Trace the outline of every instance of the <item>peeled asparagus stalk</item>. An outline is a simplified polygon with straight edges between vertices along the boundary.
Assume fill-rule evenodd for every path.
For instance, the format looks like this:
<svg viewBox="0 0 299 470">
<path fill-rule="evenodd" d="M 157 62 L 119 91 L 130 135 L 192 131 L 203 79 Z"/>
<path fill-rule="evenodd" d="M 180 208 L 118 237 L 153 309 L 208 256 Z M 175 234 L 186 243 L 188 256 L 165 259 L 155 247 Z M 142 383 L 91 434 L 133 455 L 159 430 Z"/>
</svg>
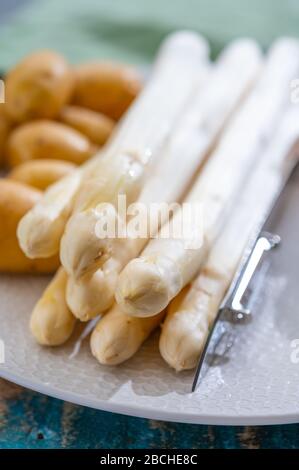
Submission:
<svg viewBox="0 0 299 470">
<path fill-rule="evenodd" d="M 118 264 L 113 258 L 104 263 L 103 267 L 99 269 L 91 275 L 87 275 L 77 280 L 72 277 L 68 277 L 66 293 L 66 301 L 68 306 L 76 318 L 84 322 L 96 317 L 110 308 L 113 302 L 116 282 L 119 271 Z"/>
<path fill-rule="evenodd" d="M 153 217 L 159 210 L 159 202 L 169 203 L 181 200 L 197 170 L 202 164 L 224 125 L 252 83 L 260 69 L 261 61 L 260 50 L 254 41 L 246 40 L 237 40 L 224 50 L 204 84 L 197 86 L 191 99 L 174 129 L 169 141 L 161 153 L 160 161 L 154 168 L 151 176 L 147 181 L 138 201 L 154 212 Z M 78 281 L 71 276 L 68 281 L 67 298 L 68 304 L 75 316 L 81 320 L 86 321 L 103 312 L 112 305 L 117 276 L 120 271 L 130 259 L 136 257 L 148 242 L 149 237 L 145 234 L 143 238 L 131 239 L 116 239 L 102 240 L 101 251 L 109 254 L 109 259 L 96 273 L 82 277 Z M 161 213 L 160 221 L 163 222 L 168 212 Z"/>
<path fill-rule="evenodd" d="M 134 355 L 153 330 L 160 324 L 164 316 L 164 312 L 152 317 L 144 319 L 137 318 L 133 318 L 124 314 L 116 304 L 97 324 L 91 335 L 90 344 L 92 353 L 101 364 L 108 365 L 117 365 L 125 361 Z"/>
<path fill-rule="evenodd" d="M 237 198 L 246 180 L 248 173 L 252 168 L 276 127 L 279 119 L 288 102 L 290 81 L 299 71 L 299 42 L 285 39 L 277 42 L 270 52 L 264 71 L 254 90 L 228 127 L 218 146 L 186 199 L 192 208 L 200 201 L 203 205 L 204 214 L 202 240 L 197 239 L 198 245 L 191 250 L 185 239 L 173 236 L 151 240 L 140 257 L 129 262 L 119 277 L 116 292 L 116 300 L 124 312 L 133 316 L 147 317 L 162 311 L 168 304 L 194 277 L 203 263 L 209 248 L 222 228 L 226 213 Z M 172 222 L 172 233 L 179 233 L 182 225 L 182 208 L 175 213 Z M 186 227 L 190 230 L 190 237 L 200 234 L 200 224 L 196 228 L 192 223 Z M 161 229 L 166 232 L 165 225 Z"/>
<path fill-rule="evenodd" d="M 178 371 L 196 367 L 211 326 L 215 318 L 222 300 L 231 282 L 244 249 L 251 234 L 259 222 L 264 219 L 266 213 L 271 204 L 273 196 L 277 191 L 283 178 L 284 168 L 288 166 L 290 156 L 294 156 L 294 144 L 297 143 L 297 159 L 299 147 L 299 110 L 293 110 L 286 115 L 274 139 L 267 149 L 250 180 L 244 188 L 240 199 L 233 210 L 232 216 L 210 252 L 208 260 L 203 266 L 201 272 L 181 298 L 180 302 L 176 301 L 170 304 L 162 329 L 159 346 L 162 356 L 169 365 Z"/>
<path fill-rule="evenodd" d="M 66 220 L 69 216 L 72 209 L 75 196 L 80 186 L 82 171 L 76 169 L 68 176 L 50 186 L 41 199 L 20 221 L 17 230 L 17 234 L 20 246 L 28 258 L 45 257 L 49 257 L 58 253 L 59 247 L 59 241 L 64 230 Z"/>
<path fill-rule="evenodd" d="M 135 179 L 131 180 L 130 172 L 140 166 L 141 171 L 147 161 L 151 159 L 151 152 L 157 151 L 158 140 L 163 141 L 167 136 L 172 123 L 192 86 L 192 79 L 201 74 L 206 67 L 208 48 L 206 41 L 198 35 L 186 32 L 172 34 L 162 45 L 151 76 L 144 90 L 133 104 L 104 149 L 91 160 L 95 163 L 89 168 L 90 161 L 85 175 L 85 164 L 72 177 L 62 181 L 57 191 L 53 189 L 50 195 L 46 194 L 39 204 L 38 208 L 31 211 L 21 220 L 18 232 L 20 245 L 27 256 L 31 258 L 40 257 L 48 257 L 58 252 L 62 234 L 78 193 L 78 189 L 83 180 L 88 179 L 87 185 L 90 190 L 85 195 L 85 188 L 80 192 L 79 207 L 87 207 L 96 201 L 96 183 L 99 182 L 99 189 L 106 188 L 105 172 L 112 159 L 116 158 L 125 174 L 121 183 L 134 185 Z M 75 187 L 74 191 L 66 191 L 66 196 L 62 199 L 60 190 L 65 181 L 67 186 Z M 167 111 L 161 112 L 161 120 L 155 117 L 160 114 L 159 105 Z M 153 134 L 157 135 L 152 148 L 150 139 Z M 95 181 L 95 174 L 105 180 Z M 121 176 L 116 170 L 115 180 Z M 78 173 L 82 179 L 78 178 Z"/>
<path fill-rule="evenodd" d="M 200 37 L 192 33 L 177 33 L 169 39 L 163 47 L 165 56 L 164 60 L 159 60 L 151 80 L 129 113 L 128 121 L 132 120 L 135 125 L 129 126 L 128 130 L 121 128 L 120 133 L 124 136 L 120 146 L 113 146 L 113 152 L 107 151 L 99 163 L 99 168 L 90 179 L 85 180 L 79 194 L 74 213 L 68 222 L 61 243 L 60 255 L 62 263 L 69 275 L 77 279 L 92 269 L 93 273 L 103 262 L 105 255 L 102 251 L 100 240 L 96 232 L 96 226 L 103 216 L 102 211 L 97 209 L 98 204 L 109 202 L 115 206 L 118 194 L 127 194 L 127 204 L 136 200 L 140 192 L 143 178 L 149 167 L 160 155 L 163 146 L 171 134 L 173 127 L 184 107 L 195 85 L 206 72 L 206 58 L 207 46 Z"/>
<path fill-rule="evenodd" d="M 74 207 L 75 200 L 83 181 L 96 171 L 98 166 L 98 162 L 102 157 L 102 153 L 99 153 L 71 173 L 52 185 L 45 191 L 43 196 L 39 201 L 21 220 L 18 226 L 17 233 L 20 246 L 28 258 L 46 258 L 54 255 L 59 252 L 60 241 L 64 231 L 66 222 L 70 215 Z"/>
<path fill-rule="evenodd" d="M 39 344 L 44 345 L 54 346 L 62 344 L 71 336 L 76 320 L 67 306 L 65 299 L 65 294 L 67 278 L 66 272 L 61 268 L 60 268 L 50 283 L 37 303 L 32 313 L 30 320 L 30 328 L 33 335 Z"/>
</svg>

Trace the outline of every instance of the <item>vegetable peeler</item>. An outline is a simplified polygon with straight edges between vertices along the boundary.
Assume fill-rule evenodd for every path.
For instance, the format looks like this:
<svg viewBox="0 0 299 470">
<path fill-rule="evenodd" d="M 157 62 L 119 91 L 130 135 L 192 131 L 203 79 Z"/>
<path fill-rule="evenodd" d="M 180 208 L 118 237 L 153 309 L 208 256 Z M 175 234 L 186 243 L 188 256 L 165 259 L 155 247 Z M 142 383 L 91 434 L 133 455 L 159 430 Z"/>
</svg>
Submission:
<svg viewBox="0 0 299 470">
<path fill-rule="evenodd" d="M 297 160 L 289 164 L 284 176 L 273 197 L 270 205 L 267 211 L 257 225 L 245 248 L 238 267 L 227 293 L 220 306 L 213 325 L 210 331 L 199 361 L 195 374 L 192 386 L 192 392 L 194 392 L 203 379 L 210 367 L 218 365 L 226 361 L 228 351 L 232 348 L 237 332 L 237 326 L 247 324 L 252 320 L 252 313 L 246 305 L 246 298 L 248 293 L 248 289 L 265 253 L 275 248 L 280 244 L 281 240 L 280 236 L 267 231 L 267 227 L 272 216 L 282 197 L 285 190 L 293 176 L 298 170 L 299 165 Z"/>
</svg>

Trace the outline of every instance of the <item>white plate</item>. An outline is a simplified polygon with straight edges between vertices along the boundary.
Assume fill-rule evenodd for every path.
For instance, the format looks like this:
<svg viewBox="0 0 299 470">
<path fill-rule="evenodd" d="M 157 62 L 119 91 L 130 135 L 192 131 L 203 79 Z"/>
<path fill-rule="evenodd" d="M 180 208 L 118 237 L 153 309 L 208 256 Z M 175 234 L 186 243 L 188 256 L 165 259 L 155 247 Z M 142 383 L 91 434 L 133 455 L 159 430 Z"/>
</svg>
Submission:
<svg viewBox="0 0 299 470">
<path fill-rule="evenodd" d="M 72 343 L 60 348 L 43 348 L 35 344 L 28 331 L 28 321 L 31 309 L 47 282 L 47 278 L 20 277 L 4 275 L 0 277 L 0 337 L 5 343 L 5 363 L 0 365 L 0 376 L 9 380 L 38 391 L 71 402 L 99 409 L 142 417 L 203 424 L 237 424 L 248 425 L 290 423 L 299 421 L 299 364 L 291 362 L 291 341 L 299 337 L 299 302 L 298 265 L 299 257 L 297 245 L 299 226 L 298 215 L 299 181 L 294 181 L 289 191 L 288 210 L 284 210 L 286 203 L 282 204 L 276 229 L 283 237 L 283 244 L 267 258 L 271 262 L 264 281 L 259 280 L 255 290 L 254 310 L 255 314 L 254 321 L 240 330 L 238 338 L 231 351 L 231 356 L 227 362 L 211 369 L 196 393 L 190 394 L 193 373 L 175 373 L 164 364 L 157 350 L 157 336 L 150 339 L 138 354 L 124 365 L 114 368 L 100 366 L 91 356 L 87 341 L 76 357 L 71 360 Z"/>
</svg>

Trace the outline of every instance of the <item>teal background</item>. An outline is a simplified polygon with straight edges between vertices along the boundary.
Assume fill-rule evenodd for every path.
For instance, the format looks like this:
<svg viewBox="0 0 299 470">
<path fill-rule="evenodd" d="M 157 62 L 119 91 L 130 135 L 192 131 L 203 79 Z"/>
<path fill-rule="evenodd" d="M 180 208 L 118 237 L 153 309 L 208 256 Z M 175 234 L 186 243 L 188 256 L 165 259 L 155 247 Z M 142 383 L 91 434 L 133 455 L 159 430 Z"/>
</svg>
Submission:
<svg viewBox="0 0 299 470">
<path fill-rule="evenodd" d="M 5 70 L 26 54 L 38 48 L 53 48 L 63 53 L 73 62 L 95 58 L 117 59 L 141 65 L 150 62 L 159 43 L 166 34 L 181 27 L 197 30 L 207 37 L 211 44 L 213 58 L 230 39 L 242 36 L 254 36 L 265 49 L 275 38 L 282 35 L 298 36 L 299 30 L 299 0 L 293 0 L 148 0 L 0 0 L 0 70 Z M 123 416 L 84 408 L 38 394 L 0 380 L 0 448 L 204 448 L 299 448 L 299 425 L 252 427 L 203 426 L 161 422 Z"/>
<path fill-rule="evenodd" d="M 113 59 L 120 59 L 137 64 L 149 62 L 162 38 L 168 33 L 179 28 L 187 28 L 196 30 L 206 36 L 211 43 L 213 56 L 231 39 L 241 36 L 255 37 L 265 48 L 279 35 L 299 35 L 299 0 L 85 0 L 31 0 L 2 26 L 0 32 L 0 67 L 6 69 L 27 53 L 38 48 L 51 47 L 62 52 L 73 62 L 97 57 Z"/>
</svg>

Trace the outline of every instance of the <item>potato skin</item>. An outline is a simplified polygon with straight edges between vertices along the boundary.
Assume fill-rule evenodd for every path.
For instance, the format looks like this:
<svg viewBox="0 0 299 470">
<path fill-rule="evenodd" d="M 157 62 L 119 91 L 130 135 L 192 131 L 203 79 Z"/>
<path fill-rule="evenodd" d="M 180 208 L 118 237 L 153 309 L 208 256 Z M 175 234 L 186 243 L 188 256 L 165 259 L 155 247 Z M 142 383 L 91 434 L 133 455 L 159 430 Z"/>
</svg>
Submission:
<svg viewBox="0 0 299 470">
<path fill-rule="evenodd" d="M 53 257 L 46 259 L 38 259 L 32 260 L 27 258 L 20 248 L 17 239 L 16 232 L 19 221 L 27 211 L 31 209 L 34 204 L 38 201 L 42 193 L 35 189 L 20 183 L 1 178 L 0 181 L 0 272 L 21 273 L 50 273 L 55 271 L 59 265 L 59 261 L 58 257 Z"/>
<path fill-rule="evenodd" d="M 41 50 L 26 57 L 13 68 L 7 75 L 5 79 L 5 86 L 7 110 L 11 119 L 17 123 L 39 118 L 52 118 L 56 117 L 60 110 L 69 100 L 72 94 L 74 79 L 72 70 L 63 57 L 58 53 L 48 50 Z"/>
<path fill-rule="evenodd" d="M 95 152 L 95 148 L 85 136 L 77 131 L 61 123 L 45 120 L 39 120 L 21 125 L 12 132 L 8 140 L 6 152 L 9 165 L 13 167 L 29 160 L 36 159 L 54 159 L 70 161 L 76 164 L 82 164 Z"/>
<path fill-rule="evenodd" d="M 30 160 L 16 167 L 8 174 L 8 178 L 28 185 L 43 191 L 49 186 L 68 174 L 76 168 L 76 165 L 70 162 L 59 160 L 51 160 L 46 159 L 42 160 Z"/>
<path fill-rule="evenodd" d="M 8 136 L 11 126 L 5 109 L 5 105 L 1 103 L 0 106 L 0 168 L 3 164 L 4 166 L 5 156 L 5 149 Z"/>
<path fill-rule="evenodd" d="M 120 118 L 130 105 L 141 89 L 141 80 L 139 75 L 134 68 L 122 64 L 103 62 L 90 62 L 75 67 L 75 81 L 73 98 L 72 102 L 77 105 L 91 109 L 102 113 L 116 120 Z"/>
<path fill-rule="evenodd" d="M 112 133 L 115 123 L 112 119 L 98 112 L 88 109 L 76 106 L 65 106 L 61 111 L 59 117 L 63 123 L 77 130 L 88 137 L 90 141 L 99 146 L 103 146 Z"/>
</svg>

